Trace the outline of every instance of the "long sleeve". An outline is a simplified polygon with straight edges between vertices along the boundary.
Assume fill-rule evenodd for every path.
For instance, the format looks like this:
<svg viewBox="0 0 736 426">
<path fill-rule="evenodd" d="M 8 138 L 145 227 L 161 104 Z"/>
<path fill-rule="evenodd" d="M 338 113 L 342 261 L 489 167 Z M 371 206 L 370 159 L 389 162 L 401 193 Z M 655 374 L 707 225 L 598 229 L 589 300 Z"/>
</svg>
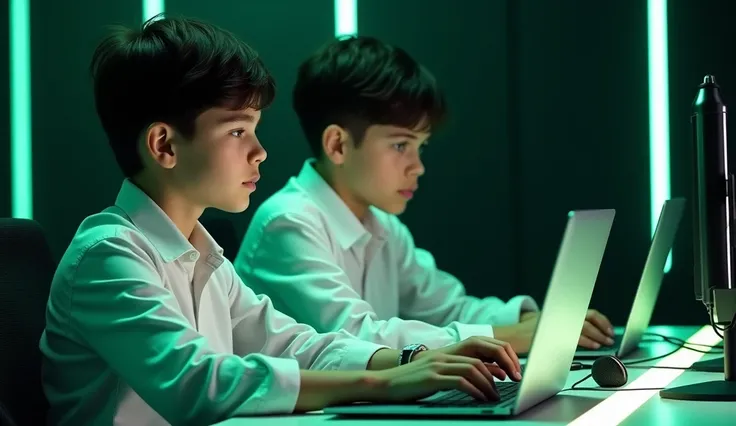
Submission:
<svg viewBox="0 0 736 426">
<path fill-rule="evenodd" d="M 538 306 L 530 296 L 516 296 L 506 302 L 496 297 L 477 298 L 467 294 L 463 285 L 457 278 L 438 268 L 433 257 L 428 251 L 417 248 L 407 227 L 395 218 L 392 229 L 396 236 L 397 252 L 401 253 L 400 278 L 400 304 L 402 317 L 415 319 L 438 325 L 443 325 L 458 322 L 465 324 L 487 324 L 498 326 L 518 323 L 521 311 L 538 311 Z"/>
<path fill-rule="evenodd" d="M 240 252 L 236 261 L 237 272 L 256 292 L 268 294 L 274 301 L 279 309 L 294 317 L 297 321 L 309 324 L 322 333 L 343 329 L 361 339 L 395 348 L 418 342 L 435 348 L 458 342 L 462 338 L 458 324 L 450 324 L 446 327 L 439 327 L 420 321 L 403 320 L 397 317 L 381 321 L 371 305 L 362 299 L 351 286 L 349 278 L 339 265 L 330 249 L 330 243 L 324 233 L 310 220 L 295 214 L 288 213 L 279 215 L 266 224 L 257 243 Z M 491 335 L 491 326 L 476 327 L 475 335 Z"/>
<path fill-rule="evenodd" d="M 262 295 L 257 295 L 241 281 L 234 271 L 232 265 L 228 263 L 228 268 L 232 270 L 233 284 L 231 291 L 231 315 L 233 322 L 233 344 L 236 355 L 258 352 L 284 358 L 296 359 L 301 368 L 315 370 L 365 370 L 370 359 L 375 352 L 385 346 L 358 339 L 354 336 L 342 330 L 320 334 L 311 326 L 297 322 L 292 318 L 275 309 L 269 297 Z"/>
<path fill-rule="evenodd" d="M 235 415 L 292 412 L 299 389 L 299 367 L 297 361 L 253 353 L 243 356 L 214 352 L 204 337 L 194 329 L 182 314 L 175 298 L 165 286 L 153 260 L 145 251 L 125 239 L 114 237 L 97 242 L 86 251 L 67 289 L 71 303 L 69 322 L 77 340 L 91 348 L 109 367 L 113 372 L 165 420 L 173 424 L 210 424 Z"/>
</svg>

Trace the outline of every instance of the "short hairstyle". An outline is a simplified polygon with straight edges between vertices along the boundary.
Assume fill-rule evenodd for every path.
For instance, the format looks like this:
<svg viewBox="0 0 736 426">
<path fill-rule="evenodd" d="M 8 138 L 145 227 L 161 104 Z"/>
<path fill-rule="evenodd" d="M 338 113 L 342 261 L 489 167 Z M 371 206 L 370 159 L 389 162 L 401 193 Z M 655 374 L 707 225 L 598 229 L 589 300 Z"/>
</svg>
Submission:
<svg viewBox="0 0 736 426">
<path fill-rule="evenodd" d="M 401 48 L 392 46 L 372 37 L 358 36 L 340 39 L 325 45 L 300 65 L 292 99 L 294 109 L 306 138 L 314 155 L 318 157 L 322 155 L 322 134 L 327 126 L 335 124 L 348 129 L 357 146 L 361 143 L 367 128 L 372 125 L 393 125 L 420 131 L 434 130 L 444 120 L 446 113 L 446 100 L 433 75 Z"/>
<path fill-rule="evenodd" d="M 186 138 L 191 138 L 195 132 L 195 120 L 202 113 L 216 106 L 235 110 L 249 107 L 263 109 L 270 105 L 275 96 L 275 81 L 256 52 L 229 32 L 217 27 L 197 20 L 182 18 L 165 18 L 158 16 L 148 20 L 138 29 L 117 27 L 97 46 L 89 68 L 93 79 L 96 110 L 118 164 L 126 176 L 131 177 L 144 169 L 138 146 L 140 137 L 150 124 L 158 122 L 169 124 Z"/>
</svg>

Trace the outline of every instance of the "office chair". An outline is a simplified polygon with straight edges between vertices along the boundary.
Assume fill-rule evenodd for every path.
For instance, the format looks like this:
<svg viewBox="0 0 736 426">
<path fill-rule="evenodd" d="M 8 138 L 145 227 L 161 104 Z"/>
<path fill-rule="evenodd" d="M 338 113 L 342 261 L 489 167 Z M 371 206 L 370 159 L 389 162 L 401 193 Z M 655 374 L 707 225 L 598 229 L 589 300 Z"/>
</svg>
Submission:
<svg viewBox="0 0 736 426">
<path fill-rule="evenodd" d="M 8 411 L 0 401 L 0 426 L 17 426 L 13 419 L 11 417 Z"/>
<path fill-rule="evenodd" d="M 39 341 L 45 325 L 45 311 L 51 283 L 56 266 L 43 230 L 37 222 L 25 219 L 0 218 L 0 379 L 0 400 L 4 406 L 3 416 L 11 418 L 17 426 L 45 425 L 48 406 L 41 384 L 41 354 L 39 348 Z"/>
</svg>

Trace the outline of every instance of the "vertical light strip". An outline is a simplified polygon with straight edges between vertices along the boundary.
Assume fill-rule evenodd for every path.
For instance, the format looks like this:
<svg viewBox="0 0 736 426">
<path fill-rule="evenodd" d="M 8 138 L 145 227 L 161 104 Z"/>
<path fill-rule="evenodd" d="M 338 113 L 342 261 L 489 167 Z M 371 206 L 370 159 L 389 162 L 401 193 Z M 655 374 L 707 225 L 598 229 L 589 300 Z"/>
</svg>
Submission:
<svg viewBox="0 0 736 426">
<path fill-rule="evenodd" d="M 144 22 L 153 17 L 159 14 L 164 12 L 164 0 L 143 0 L 143 20 Z"/>
<path fill-rule="evenodd" d="M 334 0 L 335 32 L 335 37 L 339 37 L 357 35 L 357 0 Z"/>
<path fill-rule="evenodd" d="M 625 387 L 624 391 L 618 392 L 612 389 L 613 394 L 568 424 L 570 426 L 594 425 L 599 426 L 614 426 L 619 424 L 656 394 L 658 390 L 625 391 L 625 389 L 658 388 L 665 388 L 684 372 L 683 370 L 669 369 L 650 369 Z M 654 365 L 661 366 L 688 368 L 705 355 L 683 347 L 671 355 L 660 360 Z M 688 339 L 689 343 L 709 346 L 718 344 L 721 340 L 715 333 L 710 325 L 702 328 Z"/>
<path fill-rule="evenodd" d="M 31 137 L 31 103 L 30 8 L 30 0 L 10 0 L 9 7 L 10 23 L 9 27 L 10 79 L 10 90 L 11 190 L 12 216 L 18 218 L 32 218 L 33 213 Z"/>
<path fill-rule="evenodd" d="M 667 0 L 648 0 L 647 8 L 649 88 L 650 171 L 650 193 L 651 235 L 653 236 L 663 203 L 670 197 L 670 146 L 669 123 L 668 41 L 667 18 Z M 669 272 L 672 264 L 672 252 L 670 251 L 665 265 L 664 272 Z"/>
</svg>

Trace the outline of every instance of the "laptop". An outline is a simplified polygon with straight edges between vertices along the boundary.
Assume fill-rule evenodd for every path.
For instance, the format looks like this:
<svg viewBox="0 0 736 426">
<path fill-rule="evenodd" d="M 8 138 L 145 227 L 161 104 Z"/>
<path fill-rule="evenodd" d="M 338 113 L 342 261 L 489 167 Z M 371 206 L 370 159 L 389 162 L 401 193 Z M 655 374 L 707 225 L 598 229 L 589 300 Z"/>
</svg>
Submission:
<svg viewBox="0 0 736 426">
<path fill-rule="evenodd" d="M 479 401 L 460 391 L 442 391 L 417 402 L 389 404 L 359 403 L 325 408 L 323 413 L 347 416 L 412 416 L 416 417 L 433 416 L 463 416 L 506 417 L 515 416 L 555 395 L 562 390 L 566 382 L 607 243 L 616 211 L 610 210 L 583 210 L 570 212 L 529 354 L 520 382 L 497 381 L 496 386 L 500 396 L 500 401 Z"/>
<path fill-rule="evenodd" d="M 664 275 L 664 269 L 668 255 L 672 247 L 683 213 L 686 202 L 684 198 L 674 198 L 665 202 L 661 210 L 644 267 L 630 313 L 623 333 L 617 333 L 612 346 L 603 346 L 598 349 L 590 349 L 578 347 L 574 359 L 581 360 L 595 359 L 601 356 L 610 355 L 615 355 L 620 358 L 628 356 L 638 348 L 649 325 Z"/>
</svg>

